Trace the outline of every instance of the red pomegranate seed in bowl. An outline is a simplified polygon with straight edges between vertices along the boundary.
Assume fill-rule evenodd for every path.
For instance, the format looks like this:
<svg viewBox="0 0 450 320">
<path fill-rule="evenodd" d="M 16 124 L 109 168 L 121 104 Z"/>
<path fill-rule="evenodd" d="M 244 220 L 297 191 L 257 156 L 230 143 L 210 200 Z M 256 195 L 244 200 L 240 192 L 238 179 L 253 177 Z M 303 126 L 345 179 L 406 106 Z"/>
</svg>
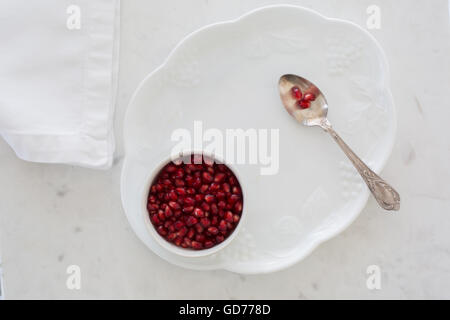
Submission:
<svg viewBox="0 0 450 320">
<path fill-rule="evenodd" d="M 152 174 L 146 193 L 145 204 L 145 214 L 147 223 L 151 232 L 160 244 L 167 249 L 184 256 L 201 256 L 216 252 L 225 246 L 234 238 L 241 223 L 244 202 L 243 191 L 239 180 L 234 171 L 226 164 L 214 162 L 214 158 L 195 153 L 166 163 L 160 166 L 160 169 Z"/>
</svg>

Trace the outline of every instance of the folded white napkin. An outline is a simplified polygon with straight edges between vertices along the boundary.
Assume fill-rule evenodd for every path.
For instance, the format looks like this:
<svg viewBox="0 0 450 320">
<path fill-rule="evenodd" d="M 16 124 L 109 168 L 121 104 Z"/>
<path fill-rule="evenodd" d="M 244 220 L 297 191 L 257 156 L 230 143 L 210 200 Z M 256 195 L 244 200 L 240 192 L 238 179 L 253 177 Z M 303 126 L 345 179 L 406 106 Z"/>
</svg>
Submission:
<svg viewBox="0 0 450 320">
<path fill-rule="evenodd" d="M 54 163 L 64 163 L 96 168 L 107 168 L 111 167 L 114 148 L 112 123 L 118 68 L 118 46 L 119 0 L 1 0 L 0 5 L 0 133 L 20 158 L 30 161 Z"/>
</svg>

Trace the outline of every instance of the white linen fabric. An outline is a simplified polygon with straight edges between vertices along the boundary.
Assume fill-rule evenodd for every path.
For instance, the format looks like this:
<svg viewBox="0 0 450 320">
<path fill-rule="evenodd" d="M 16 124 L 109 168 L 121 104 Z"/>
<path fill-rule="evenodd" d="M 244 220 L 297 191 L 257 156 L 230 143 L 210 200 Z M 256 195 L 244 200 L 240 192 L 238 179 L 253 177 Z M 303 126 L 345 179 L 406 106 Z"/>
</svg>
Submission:
<svg viewBox="0 0 450 320">
<path fill-rule="evenodd" d="M 52 163 L 63 163 L 95 168 L 109 168 L 112 163 L 114 148 L 114 140 L 112 128 L 118 69 L 119 0 L 0 0 L 0 134 L 10 145 L 21 159 L 30 161 Z"/>
</svg>

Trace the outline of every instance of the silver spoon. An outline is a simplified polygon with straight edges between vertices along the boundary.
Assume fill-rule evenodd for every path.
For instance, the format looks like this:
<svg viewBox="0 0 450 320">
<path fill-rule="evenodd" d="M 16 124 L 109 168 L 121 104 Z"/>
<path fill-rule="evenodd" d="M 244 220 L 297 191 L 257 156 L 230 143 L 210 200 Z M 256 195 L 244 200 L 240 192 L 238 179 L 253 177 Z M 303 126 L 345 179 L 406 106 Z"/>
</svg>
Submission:
<svg viewBox="0 0 450 320">
<path fill-rule="evenodd" d="M 279 81 L 279 89 L 282 102 L 288 113 L 292 116 L 299 122 L 307 126 L 319 126 L 331 135 L 341 148 L 353 164 L 364 180 L 375 198 L 381 207 L 387 210 L 400 210 L 400 195 L 387 183 L 369 168 L 349 147 L 335 131 L 327 118 L 328 105 L 324 95 L 313 83 L 301 77 L 289 74 L 281 77 Z M 292 90 L 293 87 L 298 87 L 304 95 L 311 92 L 315 97 L 309 108 L 303 109 L 298 105 L 298 101 L 293 97 Z"/>
</svg>

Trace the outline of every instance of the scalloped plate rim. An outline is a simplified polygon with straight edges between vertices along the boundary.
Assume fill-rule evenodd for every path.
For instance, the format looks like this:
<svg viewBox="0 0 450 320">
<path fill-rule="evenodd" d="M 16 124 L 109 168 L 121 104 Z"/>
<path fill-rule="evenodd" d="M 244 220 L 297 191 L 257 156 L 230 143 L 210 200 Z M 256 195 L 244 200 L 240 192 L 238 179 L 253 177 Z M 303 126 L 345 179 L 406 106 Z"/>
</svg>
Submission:
<svg viewBox="0 0 450 320">
<path fill-rule="evenodd" d="M 123 131 L 125 156 L 121 174 L 121 184 L 120 189 L 122 205 L 125 211 L 123 182 L 125 179 L 125 175 L 128 169 L 127 145 L 125 138 L 127 135 L 127 126 L 130 110 L 138 94 L 147 81 L 165 68 L 172 57 L 179 48 L 193 37 L 207 30 L 210 30 L 217 26 L 221 26 L 236 23 L 255 13 L 276 8 L 289 8 L 302 10 L 318 17 L 330 23 L 335 23 L 346 24 L 357 29 L 370 39 L 375 46 L 382 63 L 383 74 L 381 85 L 390 101 L 392 106 L 391 114 L 392 118 L 392 139 L 389 140 L 389 146 L 387 146 L 385 156 L 371 168 L 378 174 L 385 166 L 391 154 L 395 143 L 397 130 L 397 117 L 395 105 L 390 87 L 390 69 L 386 55 L 382 47 L 373 35 L 356 23 L 338 18 L 334 18 L 328 17 L 312 9 L 295 5 L 282 4 L 280 5 L 268 5 L 254 9 L 234 19 L 216 22 L 204 26 L 188 34 L 178 42 L 161 64 L 144 78 L 139 84 L 135 90 L 128 104 L 124 119 L 124 127 Z M 336 228 L 325 233 L 320 237 L 311 238 L 311 236 L 308 237 L 311 246 L 300 255 L 296 255 L 294 258 L 274 266 L 270 265 L 266 268 L 262 268 L 259 270 L 238 270 L 238 268 L 228 265 L 211 268 L 208 265 L 203 268 L 200 264 L 193 269 L 192 265 L 183 261 L 177 261 L 176 265 L 187 269 L 200 270 L 218 270 L 223 269 L 232 272 L 242 274 L 265 274 L 275 272 L 289 268 L 306 258 L 323 243 L 335 237 L 344 231 L 354 222 L 366 205 L 370 194 L 368 188 L 363 188 L 361 196 L 359 200 L 355 205 L 354 215 L 349 216 L 348 220 Z M 157 252 L 154 253 L 159 256 Z"/>
</svg>

